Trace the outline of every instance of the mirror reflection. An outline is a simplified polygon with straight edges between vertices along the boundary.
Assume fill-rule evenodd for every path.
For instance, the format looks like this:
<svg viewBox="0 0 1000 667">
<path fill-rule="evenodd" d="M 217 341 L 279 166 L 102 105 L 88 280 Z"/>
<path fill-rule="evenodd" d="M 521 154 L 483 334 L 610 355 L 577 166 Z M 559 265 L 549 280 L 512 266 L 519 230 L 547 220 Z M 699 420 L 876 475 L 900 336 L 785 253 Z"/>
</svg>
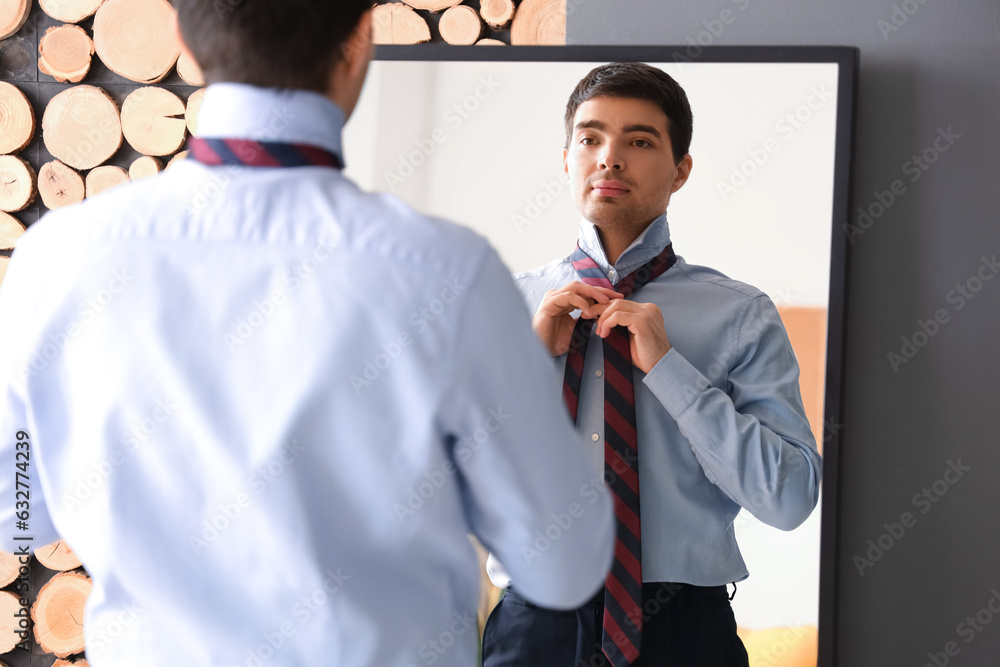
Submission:
<svg viewBox="0 0 1000 667">
<path fill-rule="evenodd" d="M 707 266 L 764 291 L 777 307 L 799 364 L 801 397 L 817 444 L 822 449 L 826 343 L 834 179 L 838 65 L 829 63 L 667 63 L 649 63 L 669 73 L 685 89 L 693 111 L 692 172 L 684 187 L 671 197 L 667 218 L 674 250 L 689 264 Z M 466 224 L 490 240 L 512 272 L 526 271 L 567 256 L 577 242 L 580 218 L 563 169 L 565 103 L 576 83 L 597 64 L 592 62 L 402 61 L 374 61 L 360 103 L 345 131 L 346 174 L 367 189 L 391 192 L 421 211 Z M 815 664 L 819 602 L 820 504 L 805 522 L 788 533 L 766 525 L 744 510 L 734 520 L 736 538 L 751 576 L 739 585 L 732 604 L 746 649 L 782 645 L 781 656 L 810 655 Z M 491 588 L 490 605 L 500 596 Z"/>
</svg>

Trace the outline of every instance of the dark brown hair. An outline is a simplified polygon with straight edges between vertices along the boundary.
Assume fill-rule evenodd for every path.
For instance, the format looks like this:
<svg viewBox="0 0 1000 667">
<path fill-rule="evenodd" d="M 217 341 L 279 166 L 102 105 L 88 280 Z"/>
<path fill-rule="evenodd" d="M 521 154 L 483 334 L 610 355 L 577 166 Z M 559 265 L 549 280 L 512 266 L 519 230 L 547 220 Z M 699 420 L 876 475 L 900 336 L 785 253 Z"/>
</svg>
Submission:
<svg viewBox="0 0 1000 667">
<path fill-rule="evenodd" d="M 209 83 L 228 81 L 270 87 L 301 89 L 326 92 L 333 69 L 342 56 L 343 45 L 358 24 L 363 13 L 372 7 L 372 0 L 171 0 L 177 11 L 181 33 Z"/>
<path fill-rule="evenodd" d="M 567 103 L 565 119 L 567 148 L 572 137 L 575 115 L 580 105 L 594 97 L 628 98 L 647 100 L 657 105 L 665 113 L 675 164 L 679 163 L 689 151 L 692 136 L 693 120 L 691 109 L 685 92 L 675 80 L 660 69 L 641 63 L 611 63 L 594 69 L 577 84 Z"/>
</svg>

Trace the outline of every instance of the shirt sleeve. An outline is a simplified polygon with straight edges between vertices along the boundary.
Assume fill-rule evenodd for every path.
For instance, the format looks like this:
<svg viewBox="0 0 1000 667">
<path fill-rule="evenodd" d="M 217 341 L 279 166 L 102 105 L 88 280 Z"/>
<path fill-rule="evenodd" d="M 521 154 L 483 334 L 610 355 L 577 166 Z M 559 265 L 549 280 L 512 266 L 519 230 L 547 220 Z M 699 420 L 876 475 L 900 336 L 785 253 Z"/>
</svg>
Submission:
<svg viewBox="0 0 1000 667">
<path fill-rule="evenodd" d="M 502 562 L 521 594 L 538 605 L 559 609 L 578 608 L 601 587 L 611 562 L 614 537 L 613 506 L 604 486 L 602 472 L 593 467 L 557 393 L 552 393 L 552 364 L 532 330 L 524 303 L 496 252 L 489 248 L 468 291 L 455 341 L 450 385 L 444 399 L 440 424 L 453 445 L 453 458 L 462 478 L 466 514 L 477 537 Z M 480 448 L 462 446 L 484 430 L 490 437 Z"/>
<path fill-rule="evenodd" d="M 801 401 L 798 364 L 776 308 L 765 295 L 750 301 L 735 333 L 735 349 L 726 392 L 716 387 L 675 349 L 671 349 L 643 380 L 677 422 L 709 480 L 764 523 L 785 530 L 792 530 L 808 518 L 817 503 L 822 462 Z"/>
<path fill-rule="evenodd" d="M 30 413 L 25 394 L 25 381 L 32 371 L 26 353 L 29 334 L 34 328 L 32 309 L 25 305 L 32 302 L 23 263 L 13 260 L 0 290 L 0 550 L 23 555 L 58 539 L 43 495 L 37 458 L 36 442 L 29 421 Z"/>
</svg>

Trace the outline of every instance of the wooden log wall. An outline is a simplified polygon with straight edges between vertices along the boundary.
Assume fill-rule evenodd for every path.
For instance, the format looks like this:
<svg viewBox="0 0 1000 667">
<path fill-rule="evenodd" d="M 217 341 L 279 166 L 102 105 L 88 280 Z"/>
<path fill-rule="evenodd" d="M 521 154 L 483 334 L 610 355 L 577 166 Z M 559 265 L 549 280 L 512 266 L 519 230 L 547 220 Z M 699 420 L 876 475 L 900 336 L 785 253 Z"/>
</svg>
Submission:
<svg viewBox="0 0 1000 667">
<path fill-rule="evenodd" d="M 414 44 L 430 42 L 440 42 L 458 45 L 565 45 L 567 0 L 437 0 L 380 0 L 375 9 L 375 42 L 382 44 Z"/>
<path fill-rule="evenodd" d="M 84 606 L 91 590 L 91 581 L 78 558 L 64 541 L 38 547 L 25 566 L 16 555 L 0 552 L 0 658 L 0 667 L 62 667 L 87 664 L 84 655 L 84 628 L 82 624 Z M 22 601 L 28 601 L 27 607 L 22 606 Z"/>
<path fill-rule="evenodd" d="M 50 209 L 75 203 L 129 180 L 152 177 L 183 151 L 189 125 L 194 126 L 202 93 L 195 95 L 195 109 L 187 109 L 187 100 L 205 84 L 195 62 L 177 62 L 179 50 L 169 27 L 173 10 L 165 0 L 0 0 L 0 280 L 1 284 L 13 249 L 27 228 Z M 59 543 L 38 548 L 22 578 L 18 558 L 0 553 L 0 667 L 64 667 L 88 664 L 84 658 L 83 607 L 90 589 L 90 579 L 66 544 Z M 16 647 L 21 589 L 27 584 L 31 626 L 27 652 Z M 133 30 L 150 34 L 143 47 L 136 50 Z"/>
<path fill-rule="evenodd" d="M 0 283 L 18 234 L 51 209 L 77 202 L 127 180 L 153 176 L 181 152 L 194 124 L 202 93 L 195 95 L 195 109 L 188 110 L 187 100 L 205 85 L 196 63 L 179 57 L 179 47 L 172 35 L 173 10 L 167 0 L 0 0 L 0 245 Z M 140 33 L 149 37 L 139 41 L 133 37 Z"/>
</svg>

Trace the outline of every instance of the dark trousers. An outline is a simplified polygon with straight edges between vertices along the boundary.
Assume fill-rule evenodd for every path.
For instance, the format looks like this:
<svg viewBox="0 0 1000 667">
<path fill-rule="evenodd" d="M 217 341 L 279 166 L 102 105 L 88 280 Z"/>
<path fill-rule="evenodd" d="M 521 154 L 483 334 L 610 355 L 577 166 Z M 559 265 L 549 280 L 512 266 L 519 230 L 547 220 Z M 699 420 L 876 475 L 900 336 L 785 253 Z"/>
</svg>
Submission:
<svg viewBox="0 0 1000 667">
<path fill-rule="evenodd" d="M 748 667 L 748 654 L 736 632 L 736 625 L 725 586 L 707 587 L 665 583 L 644 583 L 643 588 L 643 620 L 642 653 L 632 667 Z M 483 667 L 611 667 L 602 650 L 603 590 L 576 611 L 557 611 L 538 607 L 528 602 L 513 589 L 508 590 L 486 622 L 483 643 Z"/>
</svg>

